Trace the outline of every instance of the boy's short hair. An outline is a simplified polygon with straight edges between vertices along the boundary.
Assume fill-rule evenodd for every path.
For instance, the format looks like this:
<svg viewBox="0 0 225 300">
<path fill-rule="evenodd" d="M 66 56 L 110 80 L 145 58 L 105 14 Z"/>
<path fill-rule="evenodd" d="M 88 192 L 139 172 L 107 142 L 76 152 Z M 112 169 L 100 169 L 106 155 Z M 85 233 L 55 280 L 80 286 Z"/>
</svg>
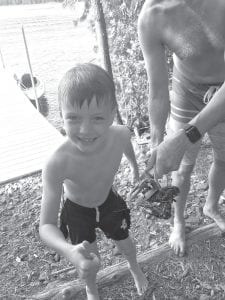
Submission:
<svg viewBox="0 0 225 300">
<path fill-rule="evenodd" d="M 76 103 L 81 107 L 84 101 L 87 100 L 89 105 L 93 97 L 96 96 L 97 104 L 104 101 L 108 101 L 111 105 L 113 109 L 117 107 L 117 104 L 115 96 L 115 88 L 113 80 L 109 74 L 105 70 L 95 64 L 87 63 L 78 64 L 73 68 L 67 71 L 61 80 L 59 84 L 58 91 L 58 97 L 60 113 L 63 105 L 69 103 L 73 105 Z"/>
</svg>

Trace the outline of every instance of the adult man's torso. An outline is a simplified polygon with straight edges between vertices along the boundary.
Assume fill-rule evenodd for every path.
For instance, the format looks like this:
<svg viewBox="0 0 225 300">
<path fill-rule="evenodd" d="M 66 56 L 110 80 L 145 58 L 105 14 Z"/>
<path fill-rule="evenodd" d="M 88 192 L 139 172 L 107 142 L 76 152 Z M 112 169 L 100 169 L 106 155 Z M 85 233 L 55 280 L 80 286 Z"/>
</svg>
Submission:
<svg viewBox="0 0 225 300">
<path fill-rule="evenodd" d="M 225 71 L 224 57 L 225 35 L 225 0 L 167 0 L 155 1 L 149 1 L 149 5 L 156 8 L 161 29 L 161 37 L 162 41 L 174 54 L 174 63 L 176 67 L 184 76 L 193 81 L 201 83 L 211 83 L 224 81 Z"/>
</svg>

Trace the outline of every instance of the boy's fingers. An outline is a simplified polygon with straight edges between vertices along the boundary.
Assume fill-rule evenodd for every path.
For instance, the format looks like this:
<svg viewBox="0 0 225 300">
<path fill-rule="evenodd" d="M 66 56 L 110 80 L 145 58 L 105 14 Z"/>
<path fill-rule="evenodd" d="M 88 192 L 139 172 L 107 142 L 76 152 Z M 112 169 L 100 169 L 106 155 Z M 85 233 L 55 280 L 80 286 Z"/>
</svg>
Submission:
<svg viewBox="0 0 225 300">
<path fill-rule="evenodd" d="M 85 241 L 82 242 L 82 246 L 83 246 L 85 250 L 90 251 L 90 243 L 89 242 L 85 240 Z"/>
<path fill-rule="evenodd" d="M 91 252 L 90 255 L 93 261 L 96 265 L 100 265 L 100 261 L 99 258 L 95 253 Z"/>
<path fill-rule="evenodd" d="M 93 251 L 91 247 L 91 245 L 88 241 L 84 241 L 83 240 L 82 245 L 84 249 L 84 253 L 83 254 L 87 260 L 88 259 L 93 260 L 93 261 L 96 265 L 100 264 L 99 257 L 93 252 L 91 251 Z"/>
<path fill-rule="evenodd" d="M 84 251 L 83 253 L 87 259 L 92 259 L 91 253 L 91 249 L 90 244 L 88 241 L 83 241 L 82 244 Z"/>
<path fill-rule="evenodd" d="M 92 252 L 91 251 L 90 256 L 93 260 L 94 259 L 98 256 L 94 253 Z"/>
</svg>

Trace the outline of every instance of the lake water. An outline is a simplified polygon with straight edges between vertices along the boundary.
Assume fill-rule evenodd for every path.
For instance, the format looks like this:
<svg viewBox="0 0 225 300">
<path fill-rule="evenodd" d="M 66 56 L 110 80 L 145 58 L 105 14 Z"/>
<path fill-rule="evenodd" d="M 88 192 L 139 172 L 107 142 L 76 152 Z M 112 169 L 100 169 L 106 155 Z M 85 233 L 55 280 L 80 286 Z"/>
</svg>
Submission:
<svg viewBox="0 0 225 300">
<path fill-rule="evenodd" d="M 45 4 L 20 5 L 14 6 L 0 6 L 0 46 L 3 57 L 4 63 L 12 72 L 20 76 L 24 73 L 29 72 L 29 68 L 22 33 L 22 25 L 24 28 L 33 71 L 33 74 L 45 82 L 46 92 L 45 94 L 48 102 L 49 112 L 46 118 L 56 127 L 61 128 L 61 121 L 59 117 L 57 98 L 57 89 L 58 83 L 63 74 L 77 62 L 82 62 L 95 61 L 97 58 L 93 50 L 95 43 L 96 43 L 94 34 L 89 30 L 87 23 L 82 23 L 76 28 L 73 23 L 74 16 L 80 11 L 76 10 L 64 9 L 60 3 L 49 3 Z"/>
</svg>

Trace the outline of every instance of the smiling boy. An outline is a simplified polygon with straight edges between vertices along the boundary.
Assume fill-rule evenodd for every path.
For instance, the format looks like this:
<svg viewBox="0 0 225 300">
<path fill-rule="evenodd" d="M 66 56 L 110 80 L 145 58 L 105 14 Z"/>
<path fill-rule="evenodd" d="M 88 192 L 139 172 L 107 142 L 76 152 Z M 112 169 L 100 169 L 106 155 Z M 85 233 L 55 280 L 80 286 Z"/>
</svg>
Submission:
<svg viewBox="0 0 225 300">
<path fill-rule="evenodd" d="M 99 296 L 96 281 L 96 275 L 100 267 L 99 253 L 97 248 L 95 228 L 99 227 L 107 237 L 113 239 L 121 252 L 125 256 L 139 294 L 143 294 L 147 288 L 147 280 L 137 263 L 135 247 L 129 236 L 130 214 L 125 202 L 112 187 L 113 181 L 124 153 L 131 164 L 131 168 L 134 180 L 139 178 L 138 166 L 130 139 L 130 132 L 125 126 L 113 125 L 113 121 L 117 107 L 114 84 L 110 76 L 101 68 L 93 64 L 80 64 L 66 72 L 59 85 L 59 104 L 63 119 L 67 138 L 53 153 L 48 160 L 43 170 L 43 194 L 40 221 L 40 236 L 46 244 L 68 259 L 77 269 L 80 276 L 85 281 L 88 300 L 98 300 Z M 62 190 L 63 188 L 65 202 L 61 214 L 61 230 L 57 227 L 58 215 L 60 206 Z M 70 237 L 71 244 L 66 241 L 67 229 Z"/>
</svg>

